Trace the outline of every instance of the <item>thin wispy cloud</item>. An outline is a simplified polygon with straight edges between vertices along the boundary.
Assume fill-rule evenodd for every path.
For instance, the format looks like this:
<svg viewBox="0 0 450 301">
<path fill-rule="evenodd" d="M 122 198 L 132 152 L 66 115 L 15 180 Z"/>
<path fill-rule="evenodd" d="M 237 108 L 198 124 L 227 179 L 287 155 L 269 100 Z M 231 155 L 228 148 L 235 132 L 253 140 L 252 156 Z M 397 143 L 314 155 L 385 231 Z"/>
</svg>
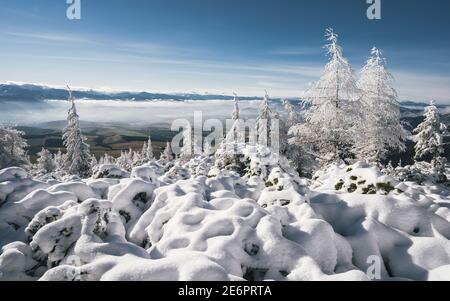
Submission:
<svg viewBox="0 0 450 301">
<path fill-rule="evenodd" d="M 235 91 L 248 96 L 260 95 L 261 89 L 265 87 L 278 96 L 294 97 L 298 95 L 321 76 L 326 59 L 322 46 L 325 42 L 320 30 L 325 27 L 319 17 L 306 14 L 302 18 L 285 20 L 269 19 L 261 27 L 258 19 L 246 19 L 245 24 L 231 16 L 227 21 L 218 16 L 208 19 L 204 16 L 214 16 L 216 10 L 202 11 L 203 5 L 173 16 L 169 6 L 155 7 L 144 1 L 139 11 L 122 14 L 125 3 L 111 7 L 114 11 L 107 15 L 101 14 L 100 5 L 93 2 L 80 22 L 71 22 L 65 19 L 65 10 L 51 9 L 41 4 L 44 0 L 35 4 L 29 9 L 12 1 L 3 6 L 0 16 L 11 15 L 12 20 L 0 19 L 0 38 L 3 43 L 0 53 L 5 62 L 0 69 L 0 80 L 41 81 L 51 84 L 58 84 L 69 81 L 82 86 L 115 88 L 134 91 L 138 90 L 166 92 L 187 91 L 200 88 L 204 91 Z M 356 71 L 360 68 L 373 44 L 385 49 L 389 67 L 397 77 L 396 86 L 401 99 L 420 100 L 433 98 L 438 101 L 450 101 L 449 63 L 446 55 L 448 48 L 444 30 L 437 42 L 423 40 L 432 38 L 420 36 L 408 39 L 401 27 L 391 31 L 393 39 L 386 39 L 368 26 L 355 27 L 352 20 L 349 26 L 330 19 L 329 24 L 338 30 L 345 54 L 350 59 Z M 436 20 L 427 18 L 425 25 Z M 149 8 L 145 15 L 141 14 L 144 8 Z M 388 21 L 384 20 L 377 26 L 381 26 Z"/>
<path fill-rule="evenodd" d="M 70 56 L 48 55 L 49 56 L 43 55 L 38 56 L 34 55 L 30 55 L 32 56 L 27 56 L 28 58 L 43 59 L 53 60 L 66 61 L 72 61 L 93 62 L 99 62 L 120 63 L 127 63 L 127 61 L 125 60 L 121 60 L 117 58 L 102 57 L 92 56 L 93 57 L 85 56 L 82 57 L 78 56 Z"/>
<path fill-rule="evenodd" d="M 395 85 L 402 100 L 425 101 L 434 100 L 441 103 L 448 103 L 450 94 L 450 76 L 444 75 L 438 75 L 399 70 L 393 70 L 392 72 L 395 78 Z"/>
<path fill-rule="evenodd" d="M 208 55 L 212 54 L 210 50 L 206 49 L 197 48 L 179 47 L 168 45 L 154 43 L 136 42 L 128 42 L 126 43 L 120 43 L 114 47 L 115 49 L 121 51 L 138 54 L 149 55 L 154 55 L 177 56 L 181 57 L 192 56 L 201 56 Z"/>
<path fill-rule="evenodd" d="M 94 42 L 93 40 L 89 40 L 84 37 L 72 35 L 53 33 L 29 33 L 21 32 L 5 31 L 1 33 L 3 34 L 24 39 L 37 40 L 49 42 L 54 42 L 65 43 L 69 42 L 74 43 L 85 43 L 89 42 L 90 43 Z"/>
<path fill-rule="evenodd" d="M 10 16 L 11 17 L 16 17 L 31 19 L 35 20 L 40 21 L 46 20 L 46 18 L 43 14 L 36 11 L 27 10 L 21 9 L 15 9 L 9 8 L 4 5 L 2 5 L 2 12 Z"/>
<path fill-rule="evenodd" d="M 268 53 L 272 55 L 285 56 L 304 56 L 317 55 L 321 53 L 321 51 L 320 47 L 315 48 L 299 47 L 288 47 L 284 48 L 279 48 L 272 50 L 271 49 Z"/>
</svg>

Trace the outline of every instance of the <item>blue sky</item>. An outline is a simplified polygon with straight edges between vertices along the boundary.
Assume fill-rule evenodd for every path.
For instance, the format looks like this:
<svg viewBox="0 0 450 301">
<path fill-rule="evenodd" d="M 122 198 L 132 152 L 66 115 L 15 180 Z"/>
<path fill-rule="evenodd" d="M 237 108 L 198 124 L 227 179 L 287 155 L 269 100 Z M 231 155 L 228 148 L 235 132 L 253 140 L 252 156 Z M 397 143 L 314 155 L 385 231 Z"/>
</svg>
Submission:
<svg viewBox="0 0 450 301">
<path fill-rule="evenodd" d="M 291 0 L 82 0 L 82 20 L 72 22 L 66 18 L 66 0 L 0 0 L 0 81 L 14 81 L 64 85 L 69 82 L 72 86 L 119 90 L 140 90 L 166 92 L 191 92 L 230 93 L 234 91 L 242 95 L 261 95 L 266 88 L 273 96 L 299 96 L 309 83 L 317 79 L 327 59 L 323 50 L 325 28 L 332 26 L 339 34 L 341 43 L 355 70 L 361 67 L 372 45 L 384 49 L 391 70 L 396 78 L 396 86 L 402 99 L 417 100 L 435 99 L 439 102 L 450 103 L 450 2 L 446 0 L 382 0 L 382 20 L 372 22 L 366 18 L 367 0 L 317 0 L 311 1 Z"/>
</svg>

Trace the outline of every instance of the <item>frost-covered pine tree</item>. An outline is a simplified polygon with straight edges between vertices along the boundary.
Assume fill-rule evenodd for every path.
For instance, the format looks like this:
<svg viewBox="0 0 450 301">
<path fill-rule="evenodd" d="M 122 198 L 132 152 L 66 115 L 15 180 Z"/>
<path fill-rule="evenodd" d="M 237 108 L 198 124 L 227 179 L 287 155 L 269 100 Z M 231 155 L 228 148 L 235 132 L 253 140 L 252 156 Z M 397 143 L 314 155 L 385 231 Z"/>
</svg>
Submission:
<svg viewBox="0 0 450 301">
<path fill-rule="evenodd" d="M 236 93 L 234 93 L 234 109 L 231 116 L 233 120 L 237 120 L 240 119 L 239 101 L 239 100 Z"/>
<path fill-rule="evenodd" d="M 299 115 L 296 111 L 293 105 L 287 100 L 283 100 L 284 105 L 287 115 L 287 119 L 286 123 L 289 128 L 298 124 L 299 122 L 300 124 L 300 119 Z"/>
<path fill-rule="evenodd" d="M 146 157 L 147 152 L 147 148 L 148 148 L 147 142 L 144 142 L 142 147 L 141 154 L 141 155 L 144 160 L 147 156 Z"/>
<path fill-rule="evenodd" d="M 357 85 L 362 93 L 361 99 L 364 121 L 362 130 L 356 133 L 358 138 L 355 147 L 355 151 L 361 158 L 373 163 L 379 163 L 386 158 L 389 151 L 405 151 L 405 146 L 406 134 L 400 122 L 400 110 L 397 98 L 397 93 L 392 85 L 393 77 L 386 67 L 386 61 L 382 55 L 382 51 L 374 47 L 371 52 L 371 56 L 367 61 L 361 71 L 361 75 Z"/>
<path fill-rule="evenodd" d="M 228 148 L 235 148 L 234 144 L 239 143 L 245 143 L 245 131 L 244 127 L 243 122 L 240 118 L 239 100 L 237 96 L 238 95 L 234 93 L 234 109 L 231 115 L 232 120 L 234 121 L 232 127 L 227 134 L 224 141 L 222 142 L 228 144 Z M 226 146 L 223 143 L 222 147 Z"/>
<path fill-rule="evenodd" d="M 286 122 L 281 118 L 279 113 L 278 112 L 274 110 L 273 113 L 273 120 L 277 120 L 278 122 L 278 134 L 276 133 L 271 137 L 279 140 L 277 142 L 273 141 L 270 143 L 278 143 L 279 150 L 280 154 L 281 154 L 285 155 L 288 151 L 288 134 L 289 128 Z M 275 125 L 272 122 L 271 126 Z"/>
<path fill-rule="evenodd" d="M 147 162 L 148 162 L 154 159 L 153 148 L 151 138 L 151 136 L 149 136 L 148 141 L 145 143 L 144 144 L 142 151 L 142 156 L 144 161 Z"/>
<path fill-rule="evenodd" d="M 209 140 L 205 140 L 204 142 L 203 153 L 204 155 L 209 156 L 213 155 L 215 152 L 215 151 L 210 141 Z"/>
<path fill-rule="evenodd" d="M 265 90 L 265 95 L 261 103 L 259 108 L 259 112 L 258 116 L 256 120 L 256 127 L 258 143 L 265 146 L 270 146 L 271 126 L 272 125 L 273 113 L 270 107 L 270 102 L 268 93 Z"/>
<path fill-rule="evenodd" d="M 126 151 L 121 151 L 121 153 L 120 157 L 117 158 L 117 162 L 118 166 L 125 170 L 130 171 L 131 171 L 133 163 L 133 153 L 131 149 L 130 151 L 124 150 Z"/>
<path fill-rule="evenodd" d="M 98 161 L 95 155 L 92 155 L 91 158 L 91 164 L 92 168 L 97 167 L 98 165 Z"/>
<path fill-rule="evenodd" d="M 293 139 L 292 142 L 311 145 L 316 155 L 323 163 L 351 157 L 350 149 L 353 143 L 353 139 L 356 127 L 360 125 L 359 119 L 358 96 L 358 92 L 353 70 L 348 60 L 344 57 L 342 49 L 338 42 L 338 35 L 331 29 L 327 29 L 326 36 L 329 43 L 325 47 L 329 56 L 329 61 L 320 79 L 305 93 L 303 99 L 310 103 L 310 108 L 307 114 L 305 123 L 297 125 L 291 128 L 290 133 L 300 139 Z"/>
<path fill-rule="evenodd" d="M 51 173 L 55 171 L 56 167 L 55 162 L 52 155 L 50 151 L 44 148 L 42 148 L 41 152 L 37 153 L 38 156 L 36 170 L 38 174 L 43 175 Z"/>
<path fill-rule="evenodd" d="M 185 162 L 190 160 L 192 158 L 193 152 L 193 143 L 192 130 L 190 126 L 186 128 L 185 128 L 183 132 L 183 145 L 180 151 L 180 159 Z"/>
<path fill-rule="evenodd" d="M 446 124 L 441 123 L 438 110 L 433 101 L 425 110 L 425 120 L 414 130 L 416 143 L 415 148 L 415 159 L 431 162 L 434 166 L 443 168 L 442 163 L 442 156 L 444 153 L 444 137 L 448 136 L 449 134 Z"/>
<path fill-rule="evenodd" d="M 139 166 L 143 164 L 148 161 L 145 160 L 143 156 L 142 152 L 139 152 L 130 150 L 132 161 L 132 162 L 131 166 L 134 167 Z"/>
<path fill-rule="evenodd" d="M 59 171 L 63 169 L 64 163 L 64 156 L 60 149 L 58 149 L 58 152 L 54 155 L 54 159 L 55 169 Z"/>
<path fill-rule="evenodd" d="M 26 150 L 28 146 L 27 141 L 22 137 L 26 134 L 22 131 L 18 130 L 11 126 L 0 125 L 0 169 L 14 166 L 28 168 L 31 166 Z"/>
<path fill-rule="evenodd" d="M 286 127 L 288 131 L 287 136 L 286 136 L 289 142 L 286 146 L 286 152 L 285 154 L 291 163 L 292 166 L 298 171 L 300 175 L 307 177 L 311 176 L 313 171 L 314 163 L 315 165 L 314 159 L 311 154 L 306 151 L 307 145 L 295 140 L 299 137 L 289 138 L 289 129 L 299 124 L 301 120 L 299 115 L 296 111 L 293 105 L 288 101 L 284 99 L 284 105 L 287 115 Z"/>
<path fill-rule="evenodd" d="M 100 159 L 98 165 L 106 165 L 113 164 L 115 163 L 115 159 L 111 156 L 106 153 L 104 153 L 104 154 Z"/>
<path fill-rule="evenodd" d="M 68 112 L 67 125 L 63 132 L 63 143 L 67 150 L 66 154 L 64 156 L 64 161 L 63 168 L 65 172 L 71 175 L 77 175 L 83 178 L 86 178 L 92 175 L 91 157 L 88 143 L 85 143 L 85 139 L 81 131 L 79 121 L 79 116 L 78 116 L 75 104 L 75 100 L 69 87 L 68 86 L 69 96 L 69 100 L 71 103 L 71 107 Z"/>
<path fill-rule="evenodd" d="M 163 160 L 168 161 L 172 161 L 174 159 L 174 155 L 172 150 L 170 142 L 167 142 L 166 146 L 163 152 L 164 153 L 161 153 L 160 159 Z"/>
<path fill-rule="evenodd" d="M 125 166 L 124 166 L 126 170 L 131 171 L 131 170 L 134 165 L 133 166 L 134 155 L 135 153 L 131 148 L 127 151 L 125 151 L 125 162 L 126 162 Z"/>
</svg>

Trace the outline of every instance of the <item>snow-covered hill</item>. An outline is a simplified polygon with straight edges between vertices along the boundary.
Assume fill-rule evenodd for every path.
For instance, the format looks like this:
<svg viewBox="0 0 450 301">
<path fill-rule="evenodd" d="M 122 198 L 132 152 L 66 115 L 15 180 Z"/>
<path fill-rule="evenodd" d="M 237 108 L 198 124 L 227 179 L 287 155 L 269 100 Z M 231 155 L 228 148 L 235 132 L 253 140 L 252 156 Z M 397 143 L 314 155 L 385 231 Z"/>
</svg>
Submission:
<svg viewBox="0 0 450 301">
<path fill-rule="evenodd" d="M 21 168 L 10 168 L 0 171 L 0 280 L 362 280 L 377 279 L 377 271 L 382 280 L 402 279 L 421 280 L 450 280 L 450 196 L 448 191 L 436 185 L 419 185 L 412 182 L 400 182 L 363 163 L 330 167 L 317 173 L 312 182 L 301 178 L 290 167 L 285 159 L 261 147 L 247 146 L 239 163 L 229 162 L 218 156 L 198 156 L 187 162 L 152 161 L 127 172 L 114 165 L 102 165 L 90 179 L 67 178 L 63 181 L 48 177 L 35 180 Z"/>
</svg>

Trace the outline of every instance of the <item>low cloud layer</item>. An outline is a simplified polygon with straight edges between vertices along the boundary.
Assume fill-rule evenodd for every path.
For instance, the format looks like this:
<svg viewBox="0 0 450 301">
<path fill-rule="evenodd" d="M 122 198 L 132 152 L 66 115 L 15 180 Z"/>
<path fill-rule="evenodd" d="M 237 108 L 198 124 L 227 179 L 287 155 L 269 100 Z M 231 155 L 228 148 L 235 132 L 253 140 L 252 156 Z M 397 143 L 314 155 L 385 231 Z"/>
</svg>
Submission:
<svg viewBox="0 0 450 301">
<path fill-rule="evenodd" d="M 81 100 L 77 102 L 77 107 L 81 120 L 93 122 L 98 122 L 139 123 L 151 125 L 165 123 L 170 124 L 173 120 L 181 118 L 192 119 L 196 111 L 202 112 L 204 119 L 209 118 L 217 118 L 222 119 L 229 118 L 233 109 L 234 103 L 231 101 L 213 100 L 180 102 L 176 101 L 156 101 L 140 102 L 124 101 L 102 100 Z M 0 111 L 0 121 L 25 125 L 65 119 L 70 104 L 66 101 L 48 101 L 41 103 L 24 103 L 18 102 L 1 104 L 5 109 Z M 251 117 L 255 116 L 259 105 L 259 100 L 252 101 L 243 101 L 240 103 L 241 113 L 244 117 Z"/>
</svg>

